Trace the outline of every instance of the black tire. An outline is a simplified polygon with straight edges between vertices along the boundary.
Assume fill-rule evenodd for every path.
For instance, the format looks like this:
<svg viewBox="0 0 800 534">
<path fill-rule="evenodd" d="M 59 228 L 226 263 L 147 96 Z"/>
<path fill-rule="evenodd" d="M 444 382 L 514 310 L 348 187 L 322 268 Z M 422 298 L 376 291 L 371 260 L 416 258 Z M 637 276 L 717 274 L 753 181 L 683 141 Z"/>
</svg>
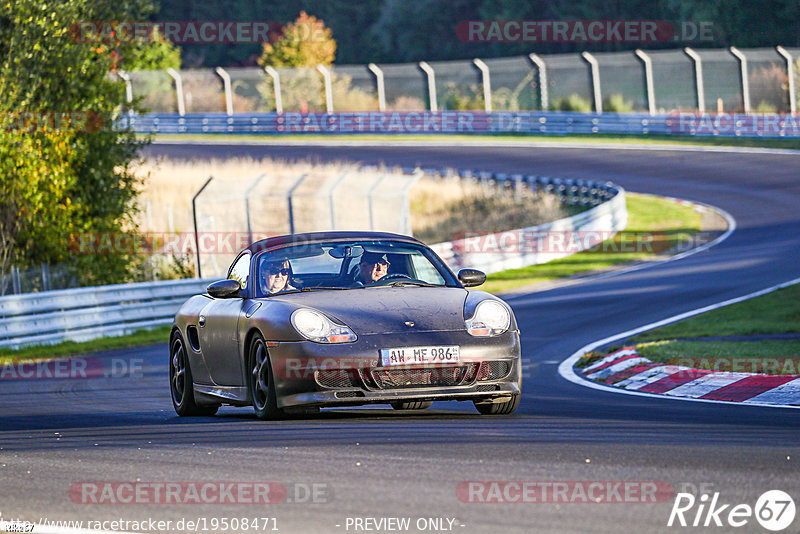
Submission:
<svg viewBox="0 0 800 534">
<path fill-rule="evenodd" d="M 193 416 L 212 416 L 217 413 L 220 405 L 198 406 L 194 400 L 193 380 L 185 344 L 181 335 L 176 332 L 173 336 L 170 346 L 170 388 L 173 405 L 177 414 L 182 417 Z"/>
<path fill-rule="evenodd" d="M 474 402 L 475 407 L 481 415 L 507 415 L 513 413 L 518 408 L 520 401 L 520 395 L 513 395 L 509 401 L 498 403 L 484 403 Z"/>
<path fill-rule="evenodd" d="M 248 384 L 249 392 L 256 417 L 262 420 L 278 419 L 284 417 L 284 411 L 278 408 L 274 384 L 275 384 L 273 373 L 266 345 L 263 338 L 260 334 L 255 334 L 248 349 L 248 367 L 249 371 Z"/>
<path fill-rule="evenodd" d="M 423 410 L 428 408 L 432 406 L 433 401 L 399 401 L 390 403 L 393 409 L 398 410 Z"/>
</svg>

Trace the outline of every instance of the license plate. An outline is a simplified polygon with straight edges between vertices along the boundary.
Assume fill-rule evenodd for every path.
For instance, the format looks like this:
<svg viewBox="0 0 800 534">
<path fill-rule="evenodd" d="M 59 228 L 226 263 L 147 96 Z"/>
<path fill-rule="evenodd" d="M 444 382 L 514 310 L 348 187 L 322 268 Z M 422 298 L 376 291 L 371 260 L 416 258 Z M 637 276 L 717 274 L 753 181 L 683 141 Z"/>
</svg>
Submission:
<svg viewBox="0 0 800 534">
<path fill-rule="evenodd" d="M 423 346 L 419 347 L 408 347 L 380 349 L 381 363 L 384 366 L 428 364 L 434 364 L 438 363 L 449 364 L 459 363 L 460 359 L 460 346 Z"/>
</svg>

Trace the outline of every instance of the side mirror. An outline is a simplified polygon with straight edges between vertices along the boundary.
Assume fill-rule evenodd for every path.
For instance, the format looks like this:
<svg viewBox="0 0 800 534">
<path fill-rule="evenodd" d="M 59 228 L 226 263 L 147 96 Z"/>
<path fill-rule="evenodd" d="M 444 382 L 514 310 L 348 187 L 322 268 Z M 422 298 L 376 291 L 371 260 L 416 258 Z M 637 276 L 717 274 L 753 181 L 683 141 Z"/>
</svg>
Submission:
<svg viewBox="0 0 800 534">
<path fill-rule="evenodd" d="M 214 298 L 228 298 L 239 297 L 241 288 L 239 281 L 231 279 L 216 281 L 207 287 L 207 291 L 210 296 Z"/>
<path fill-rule="evenodd" d="M 458 278 L 461 283 L 466 287 L 473 287 L 481 285 L 486 281 L 486 274 L 479 270 L 473 269 L 463 269 L 458 272 Z"/>
</svg>

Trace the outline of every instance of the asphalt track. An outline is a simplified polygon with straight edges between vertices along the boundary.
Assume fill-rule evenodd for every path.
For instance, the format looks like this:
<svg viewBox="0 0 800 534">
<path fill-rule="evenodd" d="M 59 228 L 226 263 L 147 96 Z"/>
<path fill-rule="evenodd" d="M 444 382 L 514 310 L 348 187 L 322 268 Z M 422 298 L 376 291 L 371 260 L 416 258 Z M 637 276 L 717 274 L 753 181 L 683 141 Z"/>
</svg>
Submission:
<svg viewBox="0 0 800 534">
<path fill-rule="evenodd" d="M 248 409 L 224 409 L 215 418 L 179 419 L 172 410 L 168 391 L 166 345 L 108 353 L 107 358 L 142 360 L 142 371 L 129 376 L 83 380 L 21 380 L 0 382 L 0 511 L 5 519 L 161 519 L 275 516 L 281 532 L 357 532 L 346 518 L 410 517 L 413 533 L 417 518 L 455 518 L 454 532 L 525 532 L 764 531 L 752 517 L 745 528 L 667 528 L 673 500 L 655 504 L 534 503 L 488 504 L 460 502 L 455 490 L 461 481 L 666 481 L 677 491 L 701 487 L 720 494 L 719 502 L 752 505 L 764 490 L 786 490 L 800 505 L 800 411 L 635 397 L 584 388 L 559 377 L 557 364 L 583 345 L 619 332 L 800 277 L 800 154 L 723 151 L 633 150 L 561 147 L 276 146 L 154 145 L 146 153 L 185 158 L 252 156 L 454 167 L 612 180 L 631 191 L 669 195 L 717 205 L 734 216 L 739 227 L 726 241 L 706 251 L 678 261 L 510 299 L 521 325 L 525 370 L 523 402 L 513 417 L 481 417 L 467 404 L 439 403 L 422 414 L 398 413 L 383 409 L 332 410 L 310 419 L 275 422 L 257 422 Z M 67 495 L 71 485 L 86 481 L 277 481 L 288 487 L 293 501 L 294 484 L 326 484 L 327 496 L 314 502 L 286 502 L 274 505 L 75 504 Z M 800 519 L 788 531 L 797 531 Z"/>
</svg>

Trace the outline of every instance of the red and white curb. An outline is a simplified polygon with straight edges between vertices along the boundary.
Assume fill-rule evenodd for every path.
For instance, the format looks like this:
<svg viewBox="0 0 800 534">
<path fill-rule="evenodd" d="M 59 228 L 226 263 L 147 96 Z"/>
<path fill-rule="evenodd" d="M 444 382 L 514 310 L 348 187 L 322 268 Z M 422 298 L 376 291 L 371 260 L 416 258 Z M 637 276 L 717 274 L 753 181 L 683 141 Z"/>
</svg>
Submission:
<svg viewBox="0 0 800 534">
<path fill-rule="evenodd" d="M 798 278 L 742 296 L 693 310 L 616 334 L 589 344 L 581 348 L 559 364 L 558 372 L 561 377 L 576 384 L 593 389 L 636 396 L 664 398 L 686 401 L 770 407 L 788 409 L 800 409 L 796 390 L 800 390 L 800 376 L 794 375 L 792 380 L 780 383 L 788 375 L 759 375 L 740 373 L 722 373 L 689 369 L 678 366 L 656 365 L 659 369 L 654 368 L 637 370 L 631 369 L 631 375 L 621 380 L 619 384 L 609 385 L 589 378 L 583 374 L 587 370 L 576 370 L 574 366 L 582 356 L 596 349 L 650 330 L 739 302 L 764 295 L 785 287 L 800 283 Z M 670 380 L 660 381 L 674 375 L 683 370 L 686 377 L 691 376 L 690 371 L 698 373 L 690 380 L 669 388 Z M 732 396 L 722 388 L 729 387 L 744 379 L 749 380 L 738 385 L 742 400 L 724 400 L 721 396 Z M 611 375 L 625 365 L 621 359 L 628 355 L 630 361 L 640 356 L 631 353 L 624 355 L 618 354 L 620 361 L 615 362 L 618 367 L 605 372 Z M 713 374 L 706 386 L 698 379 L 709 374 Z M 709 390 L 701 392 L 703 388 L 710 388 L 719 383 L 725 384 L 713 392 Z M 645 364 L 640 360 L 630 366 Z M 622 382 L 636 377 L 636 381 Z M 763 383 L 772 386 L 764 389 Z M 603 371 L 597 367 L 594 371 Z M 601 374 L 594 378 L 602 378 Z"/>
<path fill-rule="evenodd" d="M 719 372 L 695 369 L 688 367 L 655 363 L 638 355 L 635 348 L 628 347 L 610 354 L 582 369 L 583 375 L 588 379 L 627 390 L 698 399 L 759 404 L 786 405 L 800 406 L 800 375 L 771 375 L 735 372 Z"/>
</svg>

